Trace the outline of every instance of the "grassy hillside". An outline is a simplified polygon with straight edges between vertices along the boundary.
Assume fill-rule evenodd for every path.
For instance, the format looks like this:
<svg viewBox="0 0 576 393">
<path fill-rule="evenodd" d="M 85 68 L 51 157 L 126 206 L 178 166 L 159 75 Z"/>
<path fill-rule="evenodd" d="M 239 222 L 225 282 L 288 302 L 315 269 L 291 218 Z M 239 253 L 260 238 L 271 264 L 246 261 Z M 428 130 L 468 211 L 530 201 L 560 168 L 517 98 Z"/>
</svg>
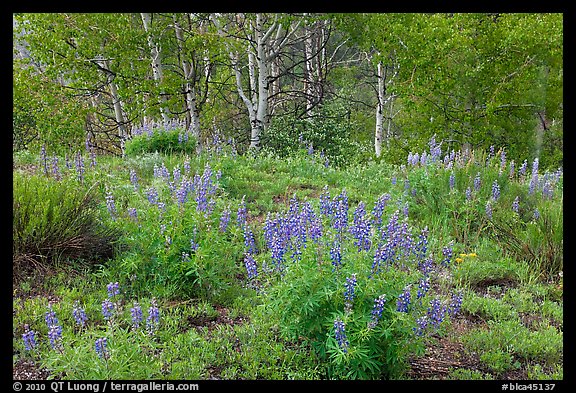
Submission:
<svg viewBox="0 0 576 393">
<path fill-rule="evenodd" d="M 432 143 L 429 151 L 410 154 L 402 167 L 376 162 L 339 169 L 305 150 L 282 160 L 269 155 L 239 156 L 227 145 L 207 149 L 202 155 L 143 153 L 124 158 L 104 157 L 64 165 L 65 157 L 59 157 L 60 166 L 23 152 L 14 157 L 14 256 L 13 373 L 15 379 L 459 379 L 563 379 L 563 171 L 541 173 L 536 162 L 509 162 L 503 151 L 444 152 Z M 76 212 L 83 220 L 74 233 L 70 217 Z"/>
</svg>

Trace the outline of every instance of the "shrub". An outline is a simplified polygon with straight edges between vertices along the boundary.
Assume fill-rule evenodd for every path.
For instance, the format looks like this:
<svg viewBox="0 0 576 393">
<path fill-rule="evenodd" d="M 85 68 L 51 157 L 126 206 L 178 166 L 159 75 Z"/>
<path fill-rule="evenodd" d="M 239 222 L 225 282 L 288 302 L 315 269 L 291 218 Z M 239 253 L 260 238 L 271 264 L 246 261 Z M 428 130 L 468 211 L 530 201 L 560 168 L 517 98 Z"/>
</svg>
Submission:
<svg viewBox="0 0 576 393">
<path fill-rule="evenodd" d="M 97 201 L 93 188 L 87 190 L 74 181 L 66 179 L 59 182 L 40 176 L 28 176 L 15 172 L 13 178 L 13 272 L 27 271 L 31 266 L 40 266 L 47 267 L 65 259 L 83 259 L 94 260 L 98 258 L 112 256 L 114 240 L 119 236 L 116 231 L 103 226 L 98 220 Z"/>
<path fill-rule="evenodd" d="M 125 143 L 125 154 L 128 156 L 134 156 L 146 153 L 152 153 L 157 152 L 167 154 L 177 154 L 175 153 L 191 154 L 195 153 L 196 145 L 197 141 L 194 137 L 190 135 L 181 128 L 169 129 L 166 127 L 158 126 L 153 128 L 148 132 L 135 133 L 133 137 Z"/>
</svg>

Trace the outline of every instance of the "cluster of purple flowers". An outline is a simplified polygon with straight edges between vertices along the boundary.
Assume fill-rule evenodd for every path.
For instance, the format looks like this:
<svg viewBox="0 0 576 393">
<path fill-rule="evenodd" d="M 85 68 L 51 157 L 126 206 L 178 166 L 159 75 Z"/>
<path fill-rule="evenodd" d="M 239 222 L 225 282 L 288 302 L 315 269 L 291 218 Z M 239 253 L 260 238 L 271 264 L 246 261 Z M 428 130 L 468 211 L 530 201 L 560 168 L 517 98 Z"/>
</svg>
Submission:
<svg viewBox="0 0 576 393">
<path fill-rule="evenodd" d="M 222 213 L 220 218 L 219 229 L 222 232 L 226 232 L 228 225 L 230 220 L 231 212 L 229 208 L 226 208 Z"/>
<path fill-rule="evenodd" d="M 387 203 L 391 198 L 390 194 L 386 193 L 386 194 L 381 195 L 376 202 L 373 208 L 372 213 L 374 224 L 378 230 L 382 225 L 382 217 Z"/>
<path fill-rule="evenodd" d="M 368 324 L 368 328 L 371 329 L 375 327 L 378 323 L 381 318 L 386 300 L 386 294 L 382 294 L 377 298 L 375 299 L 372 311 L 371 312 L 371 319 Z"/>
<path fill-rule="evenodd" d="M 98 338 L 95 342 L 95 350 L 99 357 L 106 360 L 111 356 L 107 347 L 107 339 L 105 338 Z"/>
<path fill-rule="evenodd" d="M 114 197 L 111 191 L 107 191 L 105 199 L 106 199 L 106 204 L 109 212 L 113 219 L 115 219 L 117 213 L 115 204 Z"/>
<path fill-rule="evenodd" d="M 492 185 L 492 197 L 494 201 L 497 201 L 500 195 L 500 188 L 498 183 L 495 179 Z"/>
<path fill-rule="evenodd" d="M 74 303 L 73 312 L 73 316 L 77 324 L 82 328 L 86 325 L 87 317 L 87 316 L 84 309 L 80 307 L 78 300 Z"/>
<path fill-rule="evenodd" d="M 360 202 L 354 212 L 353 225 L 349 228 L 350 232 L 355 239 L 354 243 L 357 247 L 359 252 L 363 250 L 368 251 L 371 246 L 371 242 L 370 238 L 371 234 L 371 225 L 369 220 L 366 216 L 365 206 L 364 202 Z"/>
<path fill-rule="evenodd" d="M 24 327 L 24 332 L 22 336 L 24 342 L 24 346 L 26 351 L 31 351 L 35 349 L 37 345 L 36 335 L 35 331 L 31 330 L 30 329 L 28 324 L 27 323 Z"/>
<path fill-rule="evenodd" d="M 48 327 L 48 335 L 51 347 L 54 349 L 62 351 L 63 350 L 62 341 L 62 326 L 60 325 L 57 317 L 51 306 L 49 306 L 49 310 L 45 314 L 45 320 Z"/>
<path fill-rule="evenodd" d="M 246 253 L 244 259 L 245 266 L 247 271 L 248 279 L 250 280 L 254 279 L 258 276 L 256 260 L 255 262 L 253 255 L 249 253 Z"/>
<path fill-rule="evenodd" d="M 411 302 L 411 298 L 410 287 L 406 286 L 403 291 L 398 297 L 397 302 L 397 306 L 396 310 L 399 312 L 408 312 L 408 308 Z"/>
<path fill-rule="evenodd" d="M 134 329 L 138 329 L 140 325 L 143 320 L 143 317 L 142 310 L 138 302 L 134 301 L 133 306 L 130 310 L 132 321 L 132 325 Z"/>
<path fill-rule="evenodd" d="M 347 350 L 348 352 L 349 342 L 346 335 L 344 322 L 339 318 L 337 318 L 334 322 L 334 326 L 335 338 L 339 346 L 346 354 Z"/>
<path fill-rule="evenodd" d="M 453 244 L 451 243 L 444 247 L 443 246 L 442 253 L 444 258 L 441 265 L 446 266 L 450 263 L 453 256 Z"/>
<path fill-rule="evenodd" d="M 356 295 L 355 292 L 355 288 L 357 284 L 357 281 L 356 274 L 352 274 L 351 276 L 346 278 L 346 281 L 344 285 L 345 287 L 344 297 L 345 301 L 345 309 L 348 313 L 349 312 L 351 311 L 353 302 Z"/>
</svg>

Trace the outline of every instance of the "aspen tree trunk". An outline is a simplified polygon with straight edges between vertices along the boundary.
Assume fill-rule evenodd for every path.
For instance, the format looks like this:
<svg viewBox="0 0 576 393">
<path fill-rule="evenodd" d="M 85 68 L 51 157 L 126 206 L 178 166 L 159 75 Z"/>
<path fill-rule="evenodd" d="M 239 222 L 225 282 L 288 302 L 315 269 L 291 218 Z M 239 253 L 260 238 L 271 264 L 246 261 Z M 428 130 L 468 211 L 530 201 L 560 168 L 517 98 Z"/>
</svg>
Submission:
<svg viewBox="0 0 576 393">
<path fill-rule="evenodd" d="M 305 63 L 305 72 L 304 91 L 306 102 L 306 115 L 309 119 L 312 115 L 313 102 L 314 92 L 314 69 L 313 65 L 314 53 L 314 46 L 313 33 L 311 32 L 304 41 Z"/>
<path fill-rule="evenodd" d="M 383 122 L 384 104 L 385 88 L 383 70 L 382 62 L 380 61 L 377 66 L 377 70 L 378 86 L 377 90 L 378 96 L 376 114 L 376 123 L 374 144 L 376 157 L 380 157 L 381 155 L 382 140 L 383 134 Z"/>
<path fill-rule="evenodd" d="M 195 81 L 196 71 L 191 63 L 184 58 L 183 47 L 183 43 L 184 41 L 181 27 L 178 23 L 176 15 L 174 15 L 174 27 L 180 53 L 181 53 L 182 60 L 181 60 L 184 73 L 186 95 L 185 96 L 187 112 L 190 120 L 190 128 L 192 133 L 199 143 L 200 129 L 199 113 L 197 107 L 196 92 Z"/>
<path fill-rule="evenodd" d="M 141 13 L 142 22 L 145 30 L 148 34 L 148 44 L 150 48 L 151 52 L 151 58 L 153 74 L 154 79 L 159 86 L 163 78 L 163 71 L 161 62 L 160 53 L 157 46 L 154 42 L 152 35 L 150 32 L 151 14 L 149 13 Z M 166 98 L 161 91 L 160 104 L 160 110 L 162 118 L 166 122 L 170 120 L 165 107 Z"/>
</svg>

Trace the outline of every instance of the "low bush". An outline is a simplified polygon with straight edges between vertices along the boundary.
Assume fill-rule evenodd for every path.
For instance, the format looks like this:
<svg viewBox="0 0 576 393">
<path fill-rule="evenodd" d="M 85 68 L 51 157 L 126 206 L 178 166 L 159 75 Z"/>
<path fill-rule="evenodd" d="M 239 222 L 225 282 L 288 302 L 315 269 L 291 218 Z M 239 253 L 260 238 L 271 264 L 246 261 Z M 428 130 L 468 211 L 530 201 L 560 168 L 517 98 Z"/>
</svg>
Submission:
<svg viewBox="0 0 576 393">
<path fill-rule="evenodd" d="M 152 153 L 157 152 L 165 154 L 175 154 L 179 153 L 186 154 L 194 154 L 196 147 L 196 139 L 180 128 L 172 129 L 167 129 L 160 127 L 156 127 L 149 133 L 146 132 L 137 134 L 127 141 L 125 147 L 125 154 L 129 157 L 139 155 L 146 153 Z"/>
<path fill-rule="evenodd" d="M 94 188 L 87 189 L 71 179 L 59 181 L 35 175 L 28 176 L 14 171 L 13 182 L 13 271 L 18 274 L 29 270 L 34 267 L 47 267 L 68 259 L 77 259 L 94 260 L 113 256 L 113 244 L 119 233 L 105 226 L 99 221 L 97 208 L 98 202 Z"/>
</svg>

